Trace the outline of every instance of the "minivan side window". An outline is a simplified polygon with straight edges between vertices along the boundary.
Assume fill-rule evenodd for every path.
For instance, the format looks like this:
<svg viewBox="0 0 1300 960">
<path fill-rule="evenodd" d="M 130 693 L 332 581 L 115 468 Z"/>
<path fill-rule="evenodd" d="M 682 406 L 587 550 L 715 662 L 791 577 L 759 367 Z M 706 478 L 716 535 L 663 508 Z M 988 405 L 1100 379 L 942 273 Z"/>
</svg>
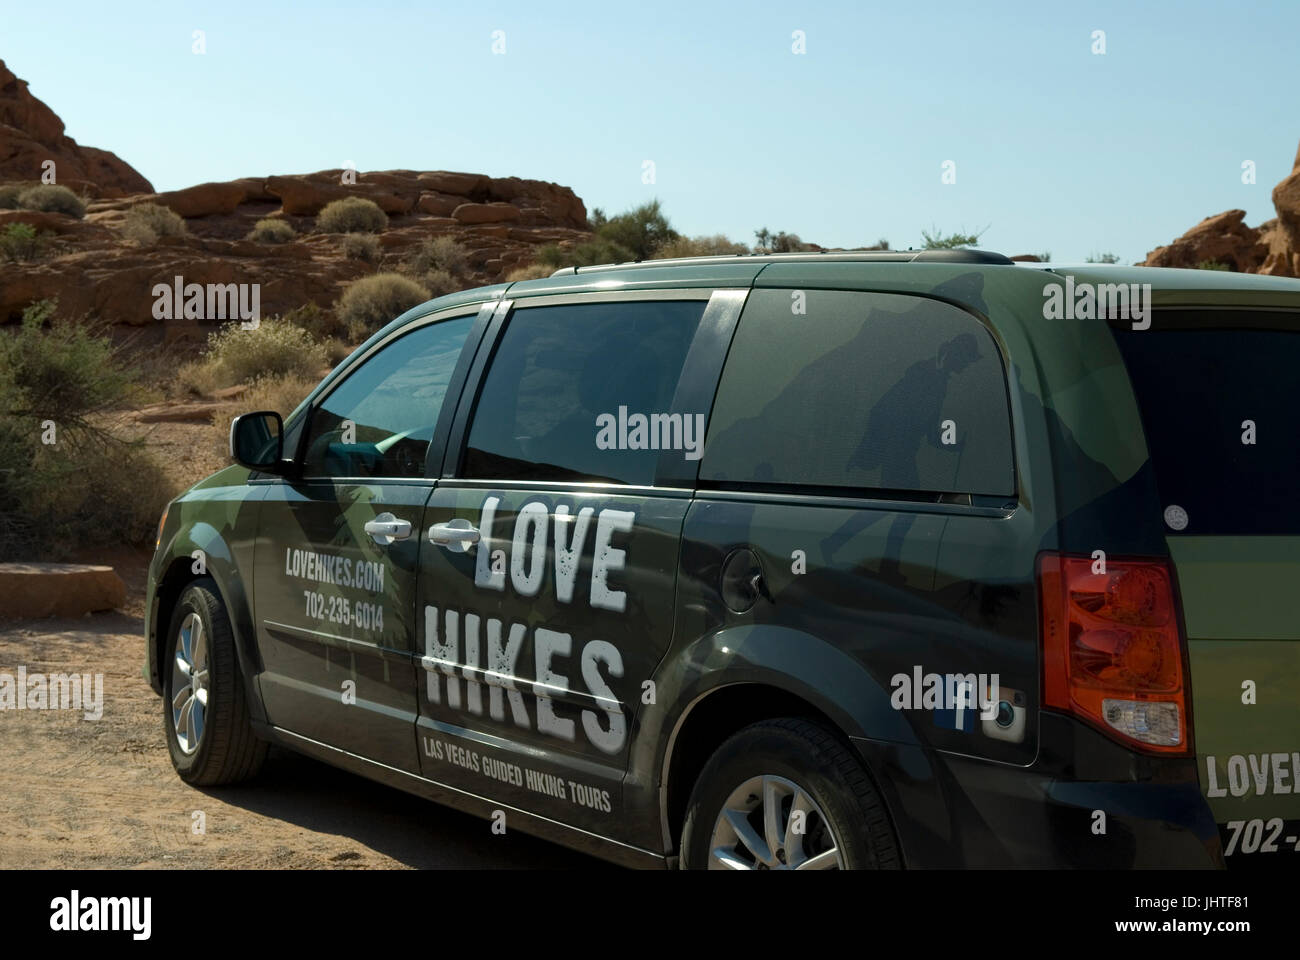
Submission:
<svg viewBox="0 0 1300 960">
<path fill-rule="evenodd" d="M 733 485 L 822 488 L 879 496 L 958 494 L 1008 496 L 1014 493 L 1014 471 L 1006 381 L 1000 354 L 990 333 L 975 317 L 945 302 L 903 295 L 828 291 L 754 290 L 746 303 L 721 377 L 699 474 L 702 486 Z M 801 301 L 805 312 L 791 309 Z"/>
<path fill-rule="evenodd" d="M 311 413 L 303 470 L 305 477 L 393 478 L 423 476 L 428 449 L 446 392 L 475 315 L 467 315 L 419 327 L 384 346 L 347 376 Z"/>
<path fill-rule="evenodd" d="M 661 442 L 646 429 L 637 430 L 638 416 L 662 424 L 670 412 L 683 364 L 706 304 L 703 300 L 571 304 L 519 308 L 512 314 L 493 358 L 474 413 L 460 476 L 481 479 L 587 482 L 653 485 Z M 690 419 L 684 438 L 679 430 L 676 440 L 690 440 L 695 417 L 679 417 L 675 423 Z M 694 431 L 696 449 L 700 447 L 701 429 Z"/>
</svg>

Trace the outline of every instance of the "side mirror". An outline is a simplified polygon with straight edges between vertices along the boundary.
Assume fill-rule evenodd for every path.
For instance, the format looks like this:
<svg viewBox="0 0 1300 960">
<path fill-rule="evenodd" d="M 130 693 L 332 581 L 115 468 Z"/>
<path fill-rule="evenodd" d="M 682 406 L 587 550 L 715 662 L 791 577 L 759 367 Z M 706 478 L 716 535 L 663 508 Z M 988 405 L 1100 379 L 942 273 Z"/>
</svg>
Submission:
<svg viewBox="0 0 1300 960">
<path fill-rule="evenodd" d="M 234 418 L 231 425 L 229 441 L 231 457 L 238 463 L 251 469 L 274 472 L 281 470 L 283 421 L 280 415 L 273 411 L 262 411 L 242 415 Z"/>
</svg>

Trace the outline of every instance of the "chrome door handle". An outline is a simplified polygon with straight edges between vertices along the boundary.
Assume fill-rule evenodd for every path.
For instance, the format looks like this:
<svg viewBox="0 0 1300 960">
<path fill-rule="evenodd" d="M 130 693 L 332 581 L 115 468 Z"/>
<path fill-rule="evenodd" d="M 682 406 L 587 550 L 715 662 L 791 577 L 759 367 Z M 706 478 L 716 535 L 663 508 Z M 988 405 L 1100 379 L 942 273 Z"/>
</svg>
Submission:
<svg viewBox="0 0 1300 960">
<path fill-rule="evenodd" d="M 437 545 L 445 547 L 454 552 L 466 552 L 469 547 L 480 542 L 480 532 L 467 520 L 457 518 L 445 523 L 432 525 L 429 529 L 427 535 L 430 542 Z"/>
<path fill-rule="evenodd" d="M 412 525 L 409 521 L 399 519 L 390 513 L 382 513 L 372 520 L 368 521 L 364 524 L 364 531 L 377 543 L 381 545 L 388 545 L 395 541 L 409 538 L 412 530 Z"/>
</svg>

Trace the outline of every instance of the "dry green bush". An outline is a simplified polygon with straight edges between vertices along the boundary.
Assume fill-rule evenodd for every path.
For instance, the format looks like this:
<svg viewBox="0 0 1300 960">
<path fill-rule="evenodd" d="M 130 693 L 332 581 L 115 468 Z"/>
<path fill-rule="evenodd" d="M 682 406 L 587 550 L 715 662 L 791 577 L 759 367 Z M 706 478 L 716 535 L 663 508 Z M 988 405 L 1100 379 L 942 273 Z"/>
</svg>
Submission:
<svg viewBox="0 0 1300 960">
<path fill-rule="evenodd" d="M 341 339 L 333 338 L 324 342 L 323 346 L 326 352 L 327 361 L 332 368 L 336 366 L 349 356 L 353 351 L 353 345 Z"/>
<path fill-rule="evenodd" d="M 42 301 L 27 308 L 17 329 L 0 336 L 0 515 L 0 561 L 62 559 L 75 550 L 107 544 L 146 543 L 171 492 L 164 473 L 142 445 L 125 441 L 101 427 L 100 411 L 137 401 L 139 388 L 136 375 L 106 336 L 97 332 L 84 320 L 54 320 L 55 302 Z"/>
<path fill-rule="evenodd" d="M 377 263 L 381 255 L 381 245 L 377 237 L 370 234 L 350 233 L 343 236 L 341 246 L 344 256 L 348 259 L 358 260 L 367 263 Z"/>
<path fill-rule="evenodd" d="M 160 237 L 183 236 L 188 232 L 184 219 L 168 207 L 152 203 L 140 203 L 128 209 L 121 230 L 124 238 L 143 245 L 153 245 Z"/>
<path fill-rule="evenodd" d="M 430 298 L 430 291 L 410 278 L 397 273 L 381 273 L 358 279 L 349 284 L 335 307 L 335 312 L 346 325 L 351 339 L 355 342 L 360 341 L 406 311 Z"/>
<path fill-rule="evenodd" d="M 310 301 L 286 312 L 281 319 L 285 322 L 303 328 L 317 341 L 323 343 L 332 338 L 343 338 L 347 336 L 347 325 L 337 315 L 333 309 L 321 307 L 314 302 Z"/>
<path fill-rule="evenodd" d="M 428 289 L 430 297 L 440 297 L 461 289 L 465 286 L 449 272 L 439 268 L 435 268 L 426 272 L 421 279 L 424 286 Z"/>
<path fill-rule="evenodd" d="M 541 279 L 551 276 L 555 268 L 539 263 L 532 263 L 526 265 L 515 267 L 506 274 L 505 281 L 512 282 Z"/>
<path fill-rule="evenodd" d="M 407 258 L 404 264 L 406 271 L 415 278 L 421 278 L 431 270 L 442 270 L 454 276 L 463 276 L 469 269 L 468 253 L 463 246 L 450 236 L 441 236 L 424 240 Z"/>
<path fill-rule="evenodd" d="M 280 244 L 289 242 L 296 238 L 296 233 L 291 224 L 284 220 L 272 218 L 265 218 L 257 221 L 252 230 L 247 234 L 246 239 L 256 242 L 268 244 Z"/>
<path fill-rule="evenodd" d="M 377 204 L 370 200 L 357 197 L 347 197 L 327 203 L 318 214 L 316 224 L 319 231 L 325 233 L 378 233 L 387 227 L 388 217 Z"/>
<path fill-rule="evenodd" d="M 33 226 L 21 223 L 8 223 L 0 233 L 0 261 L 22 262 L 40 259 L 48 245 L 51 234 L 45 231 L 38 232 Z"/>
<path fill-rule="evenodd" d="M 223 457 L 228 456 L 230 423 L 233 418 L 242 414 L 268 410 L 276 411 L 286 419 L 319 383 L 319 378 L 290 373 L 285 375 L 260 377 L 253 382 L 249 389 L 237 399 L 212 416 L 210 437 Z"/>
<path fill-rule="evenodd" d="M 18 206 L 23 209 L 64 214 L 79 219 L 85 216 L 86 201 L 67 187 L 53 184 L 39 184 L 22 190 L 18 195 Z"/>
<path fill-rule="evenodd" d="M 750 254 L 750 249 L 746 245 L 732 241 L 724 235 L 718 234 L 710 236 L 680 237 L 668 241 L 656 249 L 653 259 L 661 259 L 706 256 Z"/>
<path fill-rule="evenodd" d="M 244 329 L 239 323 L 232 323 L 209 335 L 202 357 L 198 362 L 185 365 L 178 373 L 178 379 L 183 386 L 202 394 L 233 385 L 253 382 L 261 378 L 292 375 L 317 380 L 326 363 L 325 350 L 308 331 L 281 318 L 263 319 L 255 329 Z"/>
<path fill-rule="evenodd" d="M 29 188 L 32 184 L 20 182 L 0 184 L 0 209 L 19 209 L 19 198 L 23 191 Z"/>
<path fill-rule="evenodd" d="M 586 266 L 609 263 L 621 263 L 633 260 L 634 255 L 632 251 L 616 242 L 597 236 L 596 238 L 573 245 L 544 244 L 535 251 L 535 263 L 549 267 L 553 270 L 569 266 Z"/>
</svg>

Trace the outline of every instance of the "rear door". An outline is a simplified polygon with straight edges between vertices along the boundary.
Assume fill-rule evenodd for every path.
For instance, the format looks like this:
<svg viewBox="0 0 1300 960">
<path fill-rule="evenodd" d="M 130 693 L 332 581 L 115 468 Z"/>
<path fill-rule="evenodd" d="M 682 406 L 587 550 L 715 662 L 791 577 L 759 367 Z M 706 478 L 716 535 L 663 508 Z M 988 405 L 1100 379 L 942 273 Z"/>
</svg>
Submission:
<svg viewBox="0 0 1300 960">
<path fill-rule="evenodd" d="M 857 669 L 875 676 L 879 700 L 860 707 L 873 718 L 872 737 L 1027 764 L 1036 752 L 1037 661 L 1033 627 L 1032 551 L 1024 550 L 1027 515 L 1015 514 L 1016 484 L 1005 374 L 997 343 L 978 318 L 947 302 L 909 295 L 825 290 L 806 291 L 802 314 L 791 311 L 801 290 L 754 289 L 745 305 L 716 393 L 697 497 L 685 524 L 679 628 L 683 636 L 704 636 L 716 631 L 775 627 L 822 642 L 804 644 L 805 656 L 829 679 Z M 995 677 L 1015 698 L 1016 722 L 1004 730 L 979 717 L 980 677 Z M 965 700 L 921 707 L 919 691 L 925 674 L 966 682 Z M 737 569 L 760 571 L 766 593 L 742 590 L 733 601 L 726 596 Z M 896 677 L 916 678 L 917 704 L 891 704 L 888 697 Z"/>
<path fill-rule="evenodd" d="M 1297 479 L 1300 475 L 1300 395 L 1295 386 L 1300 364 L 1300 312 L 1185 310 L 1156 314 L 1150 330 L 1117 329 L 1116 336 L 1136 391 L 1163 513 L 1152 520 L 1163 525 L 1178 579 L 1190 652 L 1194 731 L 1202 789 L 1219 825 L 1229 866 L 1295 865 L 1300 846 L 1300 519 Z"/>
<path fill-rule="evenodd" d="M 674 479 L 693 475 L 707 411 L 678 392 L 679 383 L 708 302 L 709 292 L 678 291 L 671 300 L 590 296 L 524 301 L 490 333 L 491 357 L 476 361 L 477 397 L 466 397 L 450 447 L 448 467 L 425 511 L 419 594 L 419 731 L 421 768 L 427 777 L 516 808 L 631 843 L 652 844 L 654 826 L 623 815 L 622 786 L 635 714 L 654 696 L 646 683 L 671 643 L 676 569 L 682 521 L 691 498 L 689 484 Z"/>
<path fill-rule="evenodd" d="M 438 463 L 449 421 L 436 430 L 449 391 L 453 406 L 473 350 L 465 346 L 487 325 L 488 309 L 476 329 L 474 307 L 409 326 L 377 348 L 315 403 L 300 448 L 301 478 L 272 482 L 261 510 L 254 568 L 257 633 L 265 669 L 258 679 L 270 722 L 278 727 L 400 769 L 417 771 L 414 725 L 415 712 L 414 615 L 422 511 L 435 482 L 427 463 L 432 451 Z"/>
</svg>

